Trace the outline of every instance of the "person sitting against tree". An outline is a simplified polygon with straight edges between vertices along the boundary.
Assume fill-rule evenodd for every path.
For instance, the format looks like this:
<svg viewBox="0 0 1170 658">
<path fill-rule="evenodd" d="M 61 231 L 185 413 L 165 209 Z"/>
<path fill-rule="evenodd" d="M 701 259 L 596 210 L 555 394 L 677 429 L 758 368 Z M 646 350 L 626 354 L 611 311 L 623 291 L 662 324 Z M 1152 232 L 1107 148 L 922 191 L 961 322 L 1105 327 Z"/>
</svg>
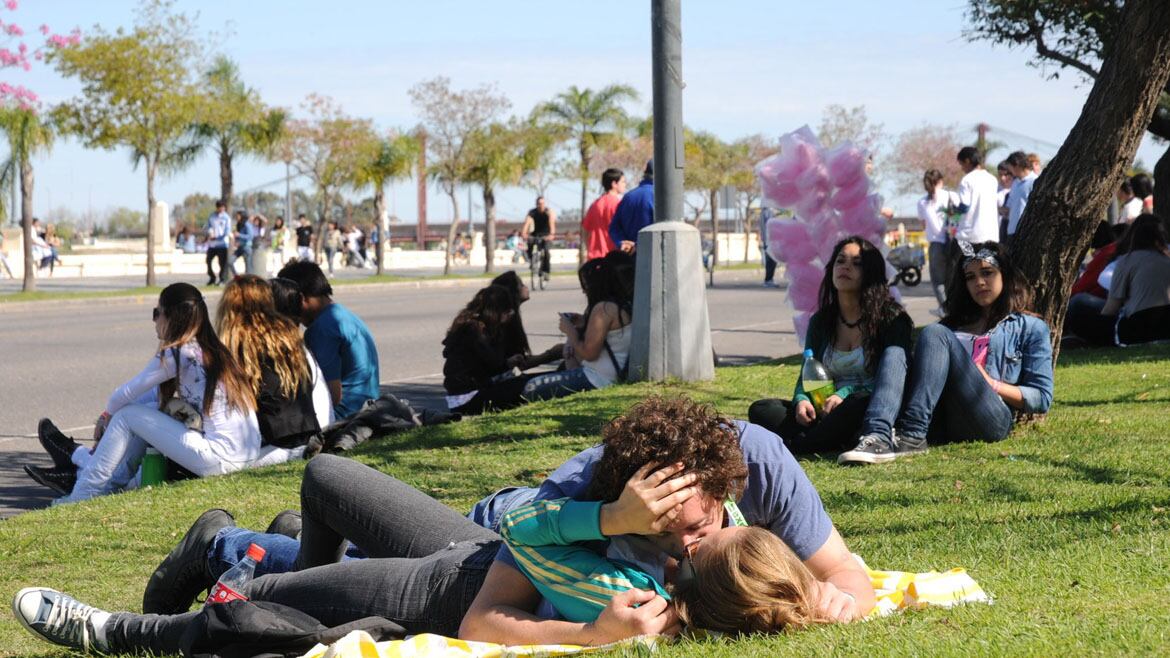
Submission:
<svg viewBox="0 0 1170 658">
<path fill-rule="evenodd" d="M 218 307 L 216 328 L 220 338 L 248 380 L 257 403 L 257 414 L 264 450 L 256 465 L 281 463 L 301 456 L 305 444 L 333 421 L 332 403 L 323 373 L 305 346 L 297 324 L 276 311 L 270 283 L 255 275 L 243 275 L 232 280 L 225 288 Z"/>
<path fill-rule="evenodd" d="M 819 309 L 810 319 L 804 344 L 824 365 L 832 379 L 834 388 L 818 409 L 799 375 L 792 400 L 765 399 L 754 402 L 748 410 L 748 419 L 778 434 L 793 453 L 838 452 L 857 446 L 859 436 L 889 435 L 901 404 L 913 324 L 901 305 L 891 296 L 886 277 L 886 263 L 879 250 L 864 238 L 852 236 L 837 243 L 825 270 L 820 291 Z"/>
<path fill-rule="evenodd" d="M 632 333 L 632 313 L 633 287 L 627 279 L 632 269 L 623 263 L 628 256 L 619 251 L 613 255 L 588 261 L 578 271 L 581 288 L 586 295 L 587 305 L 584 314 L 562 313 L 559 328 L 565 336 L 565 370 L 533 376 L 525 385 L 522 394 L 529 401 L 549 399 L 609 386 L 625 379 Z"/>
<path fill-rule="evenodd" d="M 885 463 L 901 457 L 926 452 L 928 444 L 969 440 L 999 441 L 1009 436 L 1017 413 L 1038 414 L 1047 412 L 1053 400 L 1053 368 L 1049 326 L 1030 312 L 1030 285 L 997 242 L 974 243 L 959 242 L 961 256 L 947 292 L 947 313 L 938 323 L 925 326 L 917 340 L 905 399 L 891 435 L 866 435 L 855 449 L 839 455 L 839 463 Z"/>
<path fill-rule="evenodd" d="M 349 309 L 332 300 L 332 287 L 319 266 L 311 262 L 298 261 L 287 264 L 278 274 L 278 278 L 291 280 L 296 283 L 302 296 L 300 315 L 301 321 L 306 327 L 304 340 L 325 376 L 337 419 L 347 418 L 358 412 L 366 401 L 377 399 L 380 394 L 380 370 L 378 354 L 374 339 L 365 323 Z"/>
<path fill-rule="evenodd" d="M 54 461 L 55 469 L 24 468 L 33 478 L 65 496 L 57 502 L 76 502 L 135 486 L 137 468 L 147 448 L 153 448 L 194 475 L 204 477 L 232 472 L 250 466 L 261 454 L 261 436 L 252 386 L 212 327 L 204 298 L 193 285 L 175 282 L 164 289 L 152 314 L 160 344 L 157 354 L 138 375 L 116 389 L 94 427 L 95 446 L 92 451 L 60 433 L 46 418 L 39 429 L 41 442 Z M 186 404 L 186 414 L 199 416 L 199 430 L 161 410 L 174 396 Z"/>
</svg>

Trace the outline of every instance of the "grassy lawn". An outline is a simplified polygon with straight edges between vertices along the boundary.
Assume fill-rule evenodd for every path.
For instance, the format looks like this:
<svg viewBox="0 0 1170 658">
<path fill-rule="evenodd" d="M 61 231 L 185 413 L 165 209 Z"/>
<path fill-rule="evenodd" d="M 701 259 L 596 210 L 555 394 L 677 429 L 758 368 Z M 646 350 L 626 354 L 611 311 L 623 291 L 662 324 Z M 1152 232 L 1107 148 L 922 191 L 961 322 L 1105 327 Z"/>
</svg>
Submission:
<svg viewBox="0 0 1170 658">
<path fill-rule="evenodd" d="M 942 654 L 947 655 L 1163 655 L 1170 643 L 1170 464 L 1162 450 L 1170 433 L 1170 347 L 1143 349 L 1065 352 L 1056 373 L 1056 405 L 1046 421 L 1018 429 L 1007 441 L 995 444 L 953 445 L 883 467 L 842 468 L 826 458 L 802 462 L 849 546 L 876 568 L 914 570 L 966 567 L 995 599 L 995 604 L 914 611 L 863 624 L 820 628 L 779 637 L 680 644 L 663 650 L 665 656 Z M 138 609 L 147 576 L 203 509 L 219 505 L 233 511 L 240 525 L 262 529 L 279 510 L 296 506 L 300 464 L 113 496 L 83 504 L 27 513 L 0 523 L 0 593 L 6 599 L 26 584 L 51 586 L 108 609 Z M 795 359 L 773 365 L 719 369 L 717 381 L 694 385 L 639 385 L 594 392 L 509 413 L 411 432 L 363 446 L 352 456 L 400 478 L 460 510 L 497 487 L 516 482 L 535 484 L 569 455 L 591 444 L 600 424 L 650 392 L 687 392 L 732 415 L 744 415 L 749 402 L 764 395 L 787 394 L 797 371 Z M 62 655 L 21 629 L 9 613 L 0 614 L 0 656 Z"/>
</svg>

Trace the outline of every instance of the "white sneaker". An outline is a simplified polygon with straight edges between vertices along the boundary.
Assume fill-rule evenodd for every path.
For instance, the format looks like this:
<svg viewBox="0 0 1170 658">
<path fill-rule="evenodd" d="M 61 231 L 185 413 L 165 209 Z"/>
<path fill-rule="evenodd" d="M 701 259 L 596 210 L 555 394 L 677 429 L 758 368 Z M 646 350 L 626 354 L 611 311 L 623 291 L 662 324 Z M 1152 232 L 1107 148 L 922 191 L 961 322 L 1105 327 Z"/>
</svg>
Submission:
<svg viewBox="0 0 1170 658">
<path fill-rule="evenodd" d="M 108 617 L 107 613 L 50 588 L 33 588 L 21 589 L 13 599 L 13 611 L 18 620 L 26 629 L 52 643 L 84 651 L 105 649 L 97 640 L 97 634 L 92 618 L 96 614 Z"/>
</svg>

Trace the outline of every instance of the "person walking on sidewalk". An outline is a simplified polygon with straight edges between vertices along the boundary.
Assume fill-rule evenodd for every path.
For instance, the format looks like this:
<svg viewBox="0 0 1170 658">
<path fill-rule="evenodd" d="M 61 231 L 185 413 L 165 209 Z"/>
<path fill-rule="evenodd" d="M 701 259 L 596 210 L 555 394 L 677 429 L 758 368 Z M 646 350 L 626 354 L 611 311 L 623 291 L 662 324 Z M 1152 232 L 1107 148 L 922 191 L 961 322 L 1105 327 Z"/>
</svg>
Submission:
<svg viewBox="0 0 1170 658">
<path fill-rule="evenodd" d="M 226 203 L 221 200 L 216 202 L 216 210 L 209 217 L 205 231 L 207 238 L 207 248 L 206 260 L 208 279 L 207 285 L 225 284 L 228 278 L 228 247 L 231 231 L 231 220 L 226 211 Z M 219 266 L 218 278 L 212 267 L 213 260 L 218 260 Z"/>
</svg>

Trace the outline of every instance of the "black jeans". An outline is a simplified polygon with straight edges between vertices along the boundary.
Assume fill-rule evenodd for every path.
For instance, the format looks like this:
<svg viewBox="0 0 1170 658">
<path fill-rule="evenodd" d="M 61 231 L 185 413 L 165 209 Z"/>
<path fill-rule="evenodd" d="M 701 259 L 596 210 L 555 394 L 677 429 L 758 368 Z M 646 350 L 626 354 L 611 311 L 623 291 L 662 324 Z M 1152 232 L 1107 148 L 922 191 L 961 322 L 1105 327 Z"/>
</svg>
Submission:
<svg viewBox="0 0 1170 658">
<path fill-rule="evenodd" d="M 764 283 L 773 282 L 775 271 L 777 267 L 777 263 L 765 249 L 764 255 L 765 273 Z"/>
<path fill-rule="evenodd" d="M 1146 309 L 1138 312 L 1131 316 L 1123 318 L 1119 321 L 1117 328 L 1118 338 L 1122 344 L 1135 344 L 1170 339 L 1170 306 L 1161 306 Z"/>
<path fill-rule="evenodd" d="M 754 402 L 748 409 L 749 421 L 762 426 L 780 436 L 791 453 L 798 454 L 847 451 L 856 446 L 870 400 L 870 395 L 855 394 L 847 397 L 829 414 L 821 416 L 807 427 L 796 422 L 794 406 L 790 400 L 764 399 Z"/>
<path fill-rule="evenodd" d="M 463 617 L 478 592 L 501 544 L 499 536 L 406 484 L 350 459 L 322 454 L 308 464 L 302 485 L 303 536 L 297 564 L 305 570 L 260 576 L 253 581 L 247 594 L 252 600 L 277 602 L 302 611 L 331 627 L 369 616 L 380 616 L 403 625 L 409 634 L 430 633 L 455 636 Z M 174 615 L 113 614 L 106 632 L 111 652 L 147 651 L 162 654 L 178 653 L 180 637 L 197 612 Z M 347 538 L 372 558 L 336 563 L 344 551 Z"/>
<path fill-rule="evenodd" d="M 547 241 L 547 236 L 537 236 L 533 235 L 529 241 L 527 251 L 530 264 L 534 257 L 534 249 L 537 253 L 537 257 L 541 258 L 539 265 L 541 274 L 549 274 L 551 257 Z"/>
<path fill-rule="evenodd" d="M 218 281 L 225 284 L 228 278 L 227 246 L 222 247 L 209 247 L 206 256 L 207 273 L 209 278 L 208 283 L 211 284 L 216 282 L 217 278 L 212 266 L 213 260 L 218 260 L 219 268 Z"/>
</svg>

